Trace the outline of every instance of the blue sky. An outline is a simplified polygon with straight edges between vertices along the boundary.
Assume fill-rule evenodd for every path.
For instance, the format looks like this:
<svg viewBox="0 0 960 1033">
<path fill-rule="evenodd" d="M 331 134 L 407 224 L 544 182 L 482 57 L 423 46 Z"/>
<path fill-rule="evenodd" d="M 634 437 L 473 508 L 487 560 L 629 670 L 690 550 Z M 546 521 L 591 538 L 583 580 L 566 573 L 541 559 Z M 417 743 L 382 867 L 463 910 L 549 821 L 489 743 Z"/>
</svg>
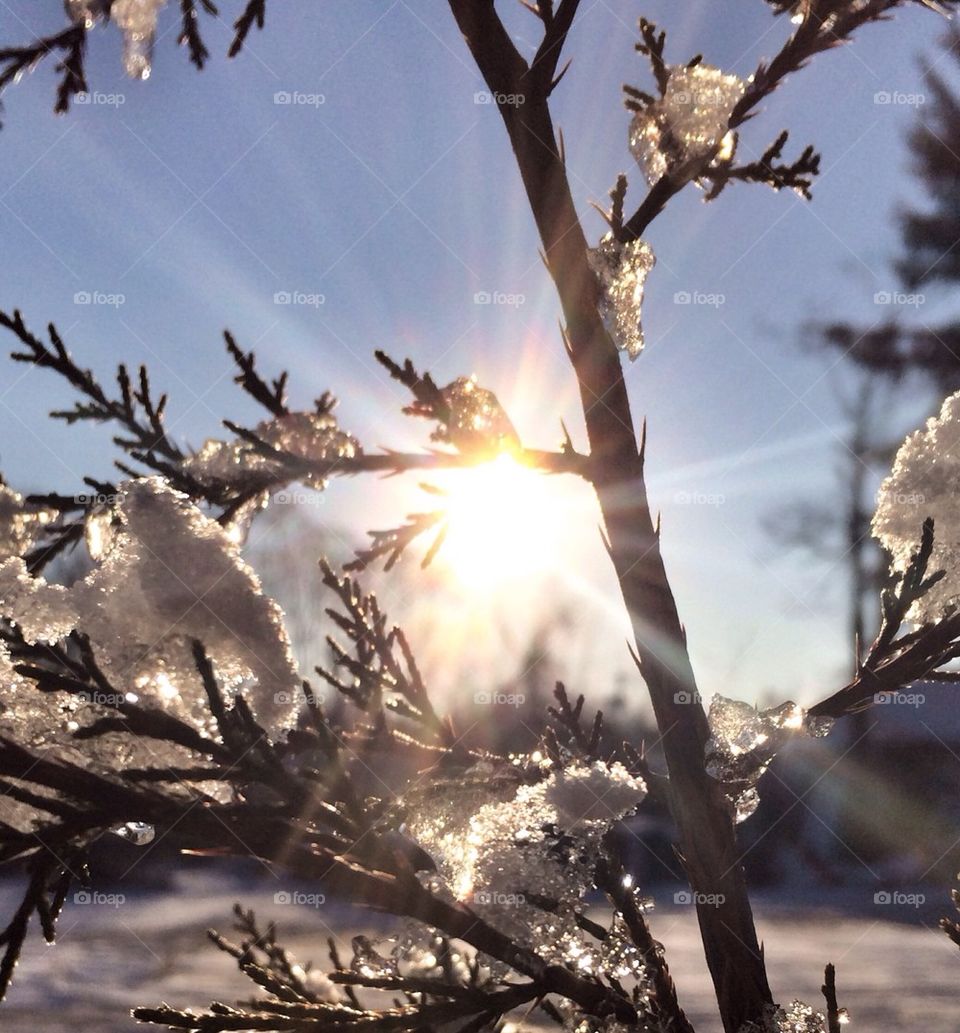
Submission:
<svg viewBox="0 0 960 1033">
<path fill-rule="evenodd" d="M 234 62 L 225 59 L 235 3 L 223 2 L 224 21 L 204 20 L 213 60 L 199 75 L 175 45 L 178 17 L 173 5 L 163 12 L 153 76 L 144 84 L 123 78 L 115 30 L 94 32 L 88 62 L 90 85 L 105 100 L 53 117 L 53 67 L 43 67 L 7 94 L 0 144 L 0 306 L 20 308 L 36 331 L 53 319 L 80 362 L 106 375 L 118 361 L 149 364 L 158 386 L 170 392 L 173 433 L 193 445 L 216 433 L 222 416 L 250 422 L 258 416 L 233 387 L 219 335 L 226 326 L 269 367 L 290 369 L 293 399 L 304 405 L 328 387 L 341 397 L 340 419 L 369 446 L 420 447 L 428 429 L 398 415 L 403 396 L 371 359 L 376 346 L 430 369 L 441 383 L 472 371 L 506 403 L 526 445 L 556 446 L 561 417 L 584 445 L 574 386 L 557 333 L 558 308 L 496 110 L 474 100 L 483 86 L 444 4 L 356 0 L 349 3 L 270 3 L 267 26 Z M 875 94 L 921 92 L 920 56 L 936 61 L 942 18 L 913 9 L 793 77 L 744 130 L 741 154 L 756 154 L 787 127 L 793 153 L 810 141 L 824 154 L 812 204 L 759 187 L 734 186 L 708 207 L 691 187 L 650 227 L 647 237 L 658 257 L 645 304 L 646 353 L 627 370 L 635 412 L 648 417 L 650 492 L 663 514 L 663 547 L 704 693 L 811 700 L 830 688 L 848 661 L 840 578 L 804 555 L 786 555 L 762 532 L 763 515 L 793 498 L 831 499 L 839 434 L 834 358 L 802 356 L 798 329 L 810 318 L 884 319 L 873 294 L 894 288 L 897 207 L 918 197 L 903 136 L 920 107 L 876 103 Z M 706 61 L 744 75 L 774 53 L 790 28 L 759 0 L 723 4 L 586 0 L 567 51 L 574 64 L 555 96 L 555 119 L 564 131 L 572 186 L 591 238 L 603 231 L 588 202 L 603 199 L 619 171 L 630 171 L 634 205 L 642 198 L 642 180 L 627 151 L 621 83 L 647 84 L 647 70 L 632 49 L 641 12 L 668 30 L 668 54 L 677 63 L 703 51 Z M 556 489 L 558 570 L 490 600 L 463 596 L 432 578 L 414 607 L 415 583 L 405 577 L 393 601 L 410 605 L 427 653 L 439 657 L 464 620 L 484 623 L 461 649 L 480 681 L 502 670 L 503 644 L 520 646 L 532 621 L 560 602 L 573 614 L 561 648 L 573 688 L 606 693 L 617 672 L 629 672 L 623 615 L 595 530 L 597 515 L 585 490 Z M 0 366 L 0 467 L 11 484 L 25 490 L 75 488 L 82 473 L 110 476 L 109 434 L 39 421 L 38 414 L 69 403 L 69 393 L 42 371 Z M 422 505 L 414 481 L 336 485 L 310 516 L 348 542 Z M 61 4 L 2 0 L 0 38 L 11 44 L 62 25 Z M 500 5 L 523 50 L 535 47 L 537 23 L 527 12 Z M 723 305 L 677 305 L 673 295 L 681 291 L 723 295 Z M 124 295 L 123 305 L 77 305 L 82 291 Z M 277 305 L 277 292 L 323 295 L 323 304 Z M 516 305 L 476 305 L 478 291 L 523 296 Z M 277 105 L 276 93 L 322 94 L 317 104 Z M 921 317 L 942 316 L 946 303 L 929 297 Z M 722 504 L 685 505 L 691 494 Z"/>
</svg>

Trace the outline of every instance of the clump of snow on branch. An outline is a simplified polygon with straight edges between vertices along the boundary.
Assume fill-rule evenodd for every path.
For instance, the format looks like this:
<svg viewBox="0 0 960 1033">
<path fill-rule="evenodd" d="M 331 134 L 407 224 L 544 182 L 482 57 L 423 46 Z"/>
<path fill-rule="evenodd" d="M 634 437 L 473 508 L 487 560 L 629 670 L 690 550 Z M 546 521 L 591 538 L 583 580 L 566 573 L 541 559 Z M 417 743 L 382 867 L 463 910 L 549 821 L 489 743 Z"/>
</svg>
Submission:
<svg viewBox="0 0 960 1033">
<path fill-rule="evenodd" d="M 747 82 L 710 65 L 698 64 L 692 67 L 671 66 L 663 97 L 635 114 L 630 126 L 629 143 L 631 153 L 651 185 L 674 169 L 704 158 L 716 151 L 721 158 L 732 156 L 733 136 L 727 128 L 733 110 L 745 92 Z"/>
<path fill-rule="evenodd" d="M 928 569 L 930 573 L 945 569 L 946 575 L 914 603 L 908 618 L 917 623 L 934 622 L 955 609 L 960 599 L 960 583 L 957 576 L 960 564 L 960 396 L 959 392 L 946 398 L 938 415 L 929 419 L 925 427 L 909 435 L 899 449 L 891 473 L 882 484 L 872 525 L 873 534 L 891 555 L 893 570 L 902 573 L 907 569 L 920 541 L 922 524 L 930 516 L 935 522 L 934 546 Z"/>
<path fill-rule="evenodd" d="M 151 71 L 153 45 L 156 34 L 158 14 L 167 0 L 113 0 L 112 4 L 104 0 L 65 0 L 65 6 L 68 16 L 75 22 L 91 28 L 99 21 L 108 17 L 120 30 L 123 35 L 122 63 L 126 74 L 135 79 L 147 79 Z"/>
<path fill-rule="evenodd" d="M 42 533 L 44 528 L 56 518 L 56 513 L 50 510 L 29 506 L 21 495 L 11 489 L 0 481 L 0 560 L 21 555 L 30 549 Z"/>
<path fill-rule="evenodd" d="M 488 920 L 548 960 L 573 965 L 583 972 L 600 974 L 615 955 L 618 976 L 640 976 L 643 967 L 635 947 L 614 937 L 600 945 L 585 936 L 576 923 L 574 909 L 593 884 L 593 869 L 602 837 L 612 824 L 637 807 L 647 793 L 643 781 L 631 775 L 620 763 L 575 763 L 561 769 L 551 769 L 539 754 L 516 761 L 519 769 L 502 777 L 489 763 L 480 763 L 458 781 L 436 785 L 411 802 L 407 831 L 434 860 L 444 889 Z M 531 900 L 533 895 L 555 902 L 554 911 L 546 911 Z"/>
<path fill-rule="evenodd" d="M 475 376 L 458 378 L 441 389 L 441 395 L 450 412 L 440 437 L 464 452 L 495 452 L 519 447 L 519 438 L 512 422 L 493 391 L 480 387 Z"/>
<path fill-rule="evenodd" d="M 327 412 L 292 412 L 258 424 L 254 429 L 255 435 L 268 445 L 290 456 L 331 468 L 341 459 L 348 459 L 362 453 L 359 441 L 340 428 L 334 416 Z M 259 451 L 249 441 L 224 441 L 209 439 L 196 454 L 184 461 L 184 469 L 205 484 L 218 482 L 230 485 L 249 482 L 251 477 L 261 477 L 278 486 L 283 483 L 284 468 L 280 461 Z M 304 483 L 317 490 L 325 489 L 327 469 L 302 476 Z"/>
<path fill-rule="evenodd" d="M 259 580 L 221 527 L 158 477 L 126 483 L 112 511 L 95 515 L 98 567 L 68 589 L 31 576 L 19 558 L 0 564 L 0 613 L 15 623 L 29 642 L 57 641 L 76 629 L 88 635 L 97 661 L 110 683 L 130 700 L 173 713 L 208 735 L 216 731 L 191 650 L 192 639 L 202 640 L 226 694 L 242 689 L 258 721 L 274 739 L 293 722 L 297 706 L 299 680 L 279 606 L 263 594 Z M 39 703 L 33 717 L 42 721 L 45 713 Z"/>
<path fill-rule="evenodd" d="M 820 737 L 828 735 L 833 723 L 830 718 L 811 718 L 803 708 L 791 701 L 762 711 L 748 703 L 717 694 L 712 699 L 708 715 L 711 736 L 705 747 L 706 770 L 711 777 L 724 784 L 734 806 L 736 822 L 743 821 L 754 813 L 760 801 L 756 785 L 776 755 L 788 741 L 802 735 Z"/>
<path fill-rule="evenodd" d="M 641 318 L 646 278 L 655 265 L 655 257 L 649 245 L 641 239 L 623 243 L 609 233 L 602 238 L 597 247 L 588 251 L 588 262 L 597 279 L 600 290 L 599 311 L 605 327 L 619 349 L 626 352 L 634 361 L 644 349 L 644 339 Z"/>
</svg>

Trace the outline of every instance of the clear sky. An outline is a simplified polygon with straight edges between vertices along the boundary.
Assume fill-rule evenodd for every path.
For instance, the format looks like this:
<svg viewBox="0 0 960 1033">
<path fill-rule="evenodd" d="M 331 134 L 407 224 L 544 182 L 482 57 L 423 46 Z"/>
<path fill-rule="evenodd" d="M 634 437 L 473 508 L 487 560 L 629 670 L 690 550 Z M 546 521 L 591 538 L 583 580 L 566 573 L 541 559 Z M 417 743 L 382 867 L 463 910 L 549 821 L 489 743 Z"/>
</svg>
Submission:
<svg viewBox="0 0 960 1033">
<path fill-rule="evenodd" d="M 55 80 L 49 63 L 7 93 L 0 143 L 0 306 L 20 308 L 36 331 L 53 319 L 81 363 L 107 375 L 117 361 L 148 362 L 158 386 L 169 391 L 173 434 L 194 445 L 217 432 L 220 418 L 258 419 L 233 385 L 219 335 L 226 326 L 270 368 L 289 367 L 293 400 L 303 406 L 329 387 L 341 397 L 340 419 L 369 446 L 419 447 L 429 428 L 397 415 L 404 396 L 371 359 L 376 346 L 430 369 L 440 383 L 472 371 L 501 397 L 528 446 L 555 447 L 562 417 L 584 447 L 574 385 L 557 332 L 558 309 L 497 112 L 474 98 L 484 88 L 443 2 L 268 2 L 267 25 L 234 62 L 225 59 L 236 2 L 223 0 L 223 20 L 203 19 L 213 60 L 199 75 L 176 46 L 178 4 L 164 10 L 151 80 L 135 83 L 123 78 L 115 29 L 94 32 L 88 63 L 90 86 L 102 99 L 56 119 L 51 113 Z M 813 317 L 887 318 L 873 294 L 894 288 L 897 206 L 917 196 L 903 134 L 919 111 L 908 104 L 877 104 L 875 94 L 921 92 L 920 57 L 936 60 L 945 22 L 929 12 L 911 10 L 792 78 L 744 130 L 741 154 L 757 154 L 783 128 L 791 129 L 790 154 L 812 141 L 824 154 L 812 204 L 760 187 L 734 186 L 708 207 L 691 187 L 647 232 L 659 262 L 649 281 L 644 318 L 648 350 L 627 371 L 635 412 L 648 417 L 650 492 L 663 514 L 663 546 L 704 694 L 812 699 L 831 686 L 848 660 L 841 577 L 802 555 L 785 556 L 761 529 L 764 515 L 793 498 L 831 499 L 839 434 L 834 357 L 801 357 L 798 328 Z M 668 55 L 678 63 L 702 51 L 707 62 L 744 75 L 775 52 L 790 26 L 760 1 L 585 0 L 567 51 L 574 64 L 554 97 L 574 191 L 590 237 L 603 230 L 588 201 L 603 200 L 618 171 L 632 171 L 630 202 L 642 199 L 642 179 L 627 150 L 621 83 L 649 86 L 647 68 L 633 50 L 636 17 L 644 13 L 668 31 Z M 490 596 L 429 579 L 416 604 L 416 581 L 404 577 L 396 604 L 408 604 L 426 652 L 437 659 L 454 641 L 480 681 L 504 670 L 504 645 L 521 648 L 530 623 L 562 606 L 571 613 L 560 642 L 572 688 L 606 693 L 616 672 L 629 672 L 623 616 L 595 529 L 597 515 L 585 490 L 555 487 L 555 570 Z M 41 422 L 39 414 L 70 402 L 68 392 L 43 371 L 0 366 L 0 467 L 12 486 L 75 489 L 82 473 L 110 477 L 109 433 Z M 413 480 L 336 484 L 310 516 L 350 543 L 425 503 Z M 19 43 L 63 24 L 57 0 L 0 0 L 0 42 Z M 525 52 L 535 47 L 538 22 L 525 11 L 501 5 Z M 677 292 L 723 295 L 720 305 L 677 305 Z M 123 295 L 123 305 L 74 303 L 83 291 Z M 277 292 L 323 295 L 323 304 L 278 305 Z M 277 92 L 322 95 L 322 103 L 277 104 Z M 515 304 L 475 304 L 477 292 L 512 294 Z M 943 314 L 931 296 L 924 314 Z"/>
</svg>

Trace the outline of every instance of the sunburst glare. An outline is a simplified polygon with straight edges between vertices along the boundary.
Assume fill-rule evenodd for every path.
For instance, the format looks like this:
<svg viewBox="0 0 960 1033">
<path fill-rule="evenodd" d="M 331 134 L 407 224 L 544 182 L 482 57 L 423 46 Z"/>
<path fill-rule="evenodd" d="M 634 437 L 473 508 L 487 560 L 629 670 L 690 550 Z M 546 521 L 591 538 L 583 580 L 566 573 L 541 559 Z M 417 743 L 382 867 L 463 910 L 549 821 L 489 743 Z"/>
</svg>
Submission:
<svg viewBox="0 0 960 1033">
<path fill-rule="evenodd" d="M 437 563 L 456 581 L 471 589 L 488 590 L 548 573 L 556 568 L 562 530 L 558 517 L 556 493 L 549 477 L 525 467 L 505 452 L 492 461 L 470 469 L 449 474 L 442 484 L 447 521 L 447 532 Z"/>
</svg>

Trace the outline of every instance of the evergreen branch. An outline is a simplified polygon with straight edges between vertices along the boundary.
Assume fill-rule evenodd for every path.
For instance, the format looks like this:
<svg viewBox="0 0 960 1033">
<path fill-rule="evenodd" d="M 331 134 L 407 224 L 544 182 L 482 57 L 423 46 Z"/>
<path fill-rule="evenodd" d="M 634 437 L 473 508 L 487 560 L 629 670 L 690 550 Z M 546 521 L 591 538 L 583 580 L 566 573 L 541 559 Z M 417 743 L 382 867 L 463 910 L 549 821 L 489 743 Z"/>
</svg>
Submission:
<svg viewBox="0 0 960 1033">
<path fill-rule="evenodd" d="M 247 393 L 276 417 L 289 414 L 285 393 L 288 374 L 284 371 L 268 385 L 256 371 L 254 352 L 244 353 L 236 343 L 230 331 L 223 331 L 228 353 L 234 360 L 240 372 L 234 379 Z"/>
<path fill-rule="evenodd" d="M 563 745 L 577 753 L 590 763 L 599 759 L 603 720 L 602 711 L 597 711 L 589 734 L 585 731 L 581 722 L 582 711 L 585 700 L 583 695 L 578 696 L 576 704 L 571 706 L 563 683 L 558 681 L 553 694 L 558 702 L 558 707 L 548 707 L 548 714 L 553 717 L 564 734 L 565 740 Z"/>
<path fill-rule="evenodd" d="M 72 410 L 52 412 L 52 416 L 70 424 L 78 421 L 117 422 L 133 435 L 132 439 L 114 439 L 127 451 L 134 448 L 157 454 L 168 460 L 179 463 L 185 455 L 166 435 L 163 420 L 167 399 L 165 394 L 154 401 L 146 368 L 141 365 L 136 388 L 132 383 L 125 366 L 118 366 L 116 376 L 119 396 L 111 399 L 91 371 L 77 366 L 52 323 L 48 327 L 50 342 L 49 348 L 28 330 L 19 311 L 15 309 L 11 315 L 0 310 L 0 325 L 13 333 L 25 347 L 25 351 L 11 353 L 15 361 L 50 369 L 66 380 L 79 393 L 90 401 L 84 403 L 78 402 Z"/>
<path fill-rule="evenodd" d="M 835 967 L 831 962 L 825 966 L 824 981 L 821 991 L 825 999 L 827 1025 L 828 1033 L 842 1033 L 843 1012 L 838 1005 L 836 987 L 836 978 Z"/>
<path fill-rule="evenodd" d="M 367 712 L 380 709 L 383 691 L 396 694 L 407 703 L 404 715 L 418 722 L 443 746 L 454 748 L 455 738 L 449 719 L 441 719 L 433 707 L 410 645 L 401 628 L 389 625 L 374 595 L 363 594 L 356 581 L 347 576 L 339 576 L 323 558 L 321 564 L 323 584 L 334 592 L 342 610 L 327 609 L 327 613 L 347 636 L 356 654 L 352 657 L 332 638 L 327 637 L 337 666 L 345 668 L 354 680 L 349 686 L 322 669 L 317 669 L 323 678 Z"/>
<path fill-rule="evenodd" d="M 78 24 L 24 46 L 0 48 L 0 94 L 9 85 L 18 81 L 24 73 L 31 70 L 45 57 L 52 53 L 62 52 L 63 56 L 55 69 L 61 76 L 57 91 L 55 109 L 56 113 L 65 113 L 69 109 L 71 97 L 87 90 L 84 68 L 84 60 L 87 29 L 82 24 Z"/>
<path fill-rule="evenodd" d="M 181 16 L 181 32 L 178 40 L 179 44 L 188 47 L 191 62 L 198 70 L 202 70 L 209 55 L 208 51 L 203 41 L 198 25 L 197 0 L 180 0 Z M 198 0 L 205 12 L 215 17 L 220 13 L 212 0 Z"/>
<path fill-rule="evenodd" d="M 355 550 L 355 558 L 345 565 L 345 569 L 351 571 L 362 571 L 379 559 L 385 558 L 384 570 L 389 571 L 418 537 L 440 525 L 438 531 L 421 562 L 422 568 L 428 566 L 441 546 L 446 533 L 446 510 L 437 510 L 429 512 L 408 514 L 406 523 L 395 528 L 367 531 L 372 543 L 367 548 Z"/>
<path fill-rule="evenodd" d="M 429 373 L 418 374 L 410 359 L 405 359 L 402 366 L 398 364 L 380 349 L 374 352 L 376 360 L 386 368 L 392 377 L 410 390 L 414 397 L 414 404 L 403 409 L 404 413 L 437 421 L 444 425 L 450 423 L 450 409 L 440 389 L 436 384 Z"/>
<path fill-rule="evenodd" d="M 639 27 L 641 38 L 635 45 L 636 51 L 648 58 L 654 79 L 661 97 L 663 96 L 666 90 L 669 74 L 664 57 L 666 34 L 662 31 L 658 33 L 656 25 L 646 18 L 640 18 Z"/>
<path fill-rule="evenodd" d="M 814 177 L 819 174 L 820 156 L 811 146 L 807 146 L 796 160 L 789 165 L 778 161 L 788 137 L 788 133 L 785 129 L 763 154 L 759 160 L 743 165 L 717 162 L 710 166 L 703 175 L 703 179 L 711 183 L 711 187 L 704 197 L 705 202 L 716 198 L 730 181 L 735 180 L 765 184 L 778 191 L 785 188 L 793 189 L 803 198 L 811 200 L 810 188 Z"/>
<path fill-rule="evenodd" d="M 245 43 L 248 35 L 254 23 L 259 30 L 263 29 L 265 20 L 266 0 L 248 0 L 246 7 L 234 24 L 235 35 L 228 52 L 228 57 L 232 58 L 239 54 Z"/>
<path fill-rule="evenodd" d="M 552 1 L 545 6 L 541 5 L 545 30 L 543 38 L 530 64 L 529 72 L 534 79 L 537 89 L 545 96 L 549 96 L 562 78 L 569 64 L 557 75 L 557 69 L 567 37 L 576 15 L 580 0 L 561 0 L 555 12 Z"/>
<path fill-rule="evenodd" d="M 597 867 L 597 884 L 607 895 L 626 925 L 632 941 L 641 953 L 653 986 L 652 1004 L 655 1020 L 661 1022 L 661 1027 L 675 1033 L 694 1033 L 693 1028 L 679 1004 L 676 988 L 665 959 L 662 946 L 653 938 L 645 914 L 622 869 L 606 858 L 601 858 Z"/>
<path fill-rule="evenodd" d="M 791 74 L 801 69 L 815 56 L 849 41 L 855 32 L 864 25 L 889 19 L 894 10 L 913 0 L 864 0 L 861 4 L 847 0 L 800 0 L 799 7 L 803 16 L 796 30 L 769 64 L 761 63 L 750 78 L 743 96 L 733 109 L 728 124 L 729 131 L 735 129 L 748 120 L 761 101 L 767 97 Z M 691 181 L 705 178 L 715 155 L 709 154 L 703 158 L 668 172 L 653 185 L 639 207 L 627 221 L 624 228 L 625 240 L 639 239 L 653 220 L 661 213 L 672 197 Z M 646 27 L 641 23 L 642 40 L 636 48 L 650 57 L 662 96 L 666 83 L 662 52 L 662 34 L 656 36 L 654 27 Z M 778 174 L 804 182 L 815 172 L 814 164 L 818 156 L 809 148 L 804 153 L 799 171 L 786 167 L 752 170 L 756 174 L 770 177 L 759 181 L 775 184 Z M 957 0 L 948 0 L 951 10 Z M 636 101 L 641 96 L 634 90 Z"/>
<path fill-rule="evenodd" d="M 863 709 L 883 696 L 899 691 L 905 686 L 929 676 L 960 655 L 960 612 L 953 612 L 937 622 L 924 624 L 909 633 L 900 634 L 913 605 L 945 575 L 941 570 L 928 575 L 927 570 L 934 544 L 934 523 L 928 518 L 923 525 L 920 545 L 907 568 L 892 586 L 881 593 L 881 627 L 866 656 L 860 660 L 854 679 L 837 692 L 810 708 L 809 715 L 837 717 Z"/>
</svg>

